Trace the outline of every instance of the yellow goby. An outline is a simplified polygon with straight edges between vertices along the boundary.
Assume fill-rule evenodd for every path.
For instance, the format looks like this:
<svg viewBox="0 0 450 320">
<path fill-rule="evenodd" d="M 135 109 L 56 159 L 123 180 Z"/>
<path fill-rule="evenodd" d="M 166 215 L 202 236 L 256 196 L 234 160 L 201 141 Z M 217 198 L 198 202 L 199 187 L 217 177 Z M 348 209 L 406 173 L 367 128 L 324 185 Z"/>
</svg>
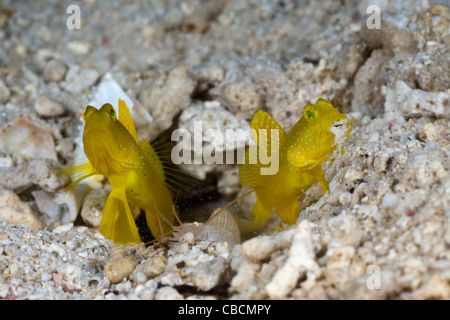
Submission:
<svg viewBox="0 0 450 320">
<path fill-rule="evenodd" d="M 258 141 L 258 137 L 264 136 L 259 134 L 260 130 L 276 130 L 278 134 L 279 165 L 277 173 L 270 175 L 262 175 L 260 168 L 267 166 L 261 164 L 259 158 L 255 165 L 249 163 L 249 153 L 255 151 L 256 146 L 251 147 L 246 151 L 245 162 L 241 164 L 239 173 L 241 185 L 252 187 L 256 194 L 256 202 L 252 210 L 252 215 L 255 221 L 261 225 L 265 224 L 275 208 L 281 220 L 288 224 L 295 224 L 299 215 L 298 196 L 318 181 L 322 186 L 322 193 L 325 194 L 328 190 L 328 184 L 321 166 L 336 149 L 335 136 L 331 129 L 341 127 L 345 130 L 345 141 L 349 137 L 352 127 L 352 123 L 348 117 L 333 107 L 331 103 L 324 99 L 318 99 L 316 104 L 308 104 L 303 109 L 303 116 L 292 128 L 288 133 L 266 112 L 259 110 L 254 116 L 250 125 L 253 130 L 258 147 L 267 146 L 268 151 L 272 150 L 270 138 L 265 141 Z M 272 137 L 268 132 L 264 137 Z"/>
<path fill-rule="evenodd" d="M 91 175 L 102 174 L 108 179 L 111 185 L 111 192 L 108 197 L 102 213 L 100 231 L 104 237 L 113 240 L 116 245 L 122 244 L 124 245 L 140 243 L 141 239 L 129 205 L 145 210 L 147 224 L 153 236 L 157 239 L 167 234 L 173 229 L 174 215 L 172 210 L 173 202 L 170 192 L 165 182 L 164 168 L 157 154 L 149 143 L 145 140 L 138 142 L 136 130 L 128 108 L 123 100 L 119 100 L 119 114 L 117 119 L 115 110 L 111 104 L 105 104 L 99 109 L 87 105 L 83 115 L 85 125 L 83 135 L 84 150 L 88 160 L 81 164 L 65 170 L 61 173 L 74 175 L 69 186 L 71 190 L 80 182 Z"/>
</svg>

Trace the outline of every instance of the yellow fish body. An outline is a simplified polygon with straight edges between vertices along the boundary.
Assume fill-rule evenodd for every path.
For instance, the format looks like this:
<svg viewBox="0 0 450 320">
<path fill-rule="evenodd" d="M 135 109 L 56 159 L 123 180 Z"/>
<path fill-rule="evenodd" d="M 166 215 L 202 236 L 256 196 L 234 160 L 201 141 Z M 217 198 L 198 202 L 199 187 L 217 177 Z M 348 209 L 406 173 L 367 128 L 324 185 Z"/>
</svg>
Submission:
<svg viewBox="0 0 450 320">
<path fill-rule="evenodd" d="M 111 191 L 103 210 L 100 230 L 103 236 L 113 240 L 116 245 L 121 244 L 127 245 L 142 242 L 130 208 L 130 204 L 145 210 L 147 224 L 154 237 L 158 239 L 171 231 L 173 226 L 174 216 L 172 209 L 173 204 L 172 197 L 165 182 L 163 166 L 158 156 L 152 147 L 146 140 L 138 141 L 135 127 L 128 108 L 123 100 L 119 100 L 119 116 L 117 120 L 115 109 L 109 104 L 104 104 L 99 110 L 91 106 L 87 106 L 83 115 L 85 126 L 83 134 L 84 151 L 89 161 L 83 164 L 64 170 L 67 173 L 75 174 L 75 178 L 71 183 L 71 190 L 82 180 L 95 174 L 103 174 L 109 181 L 111 185 Z"/>
<path fill-rule="evenodd" d="M 250 125 L 253 130 L 258 146 L 266 146 L 270 154 L 270 140 L 258 141 L 260 129 L 274 130 L 278 133 L 279 167 L 277 172 L 272 175 L 262 175 L 260 169 L 268 165 L 262 165 L 258 159 L 256 164 L 249 164 L 249 153 L 255 151 L 257 147 L 251 147 L 247 150 L 244 163 L 240 165 L 240 179 L 242 186 L 252 187 L 256 194 L 256 202 L 252 211 L 252 215 L 257 223 L 261 225 L 266 223 L 274 208 L 283 222 L 289 224 L 295 224 L 299 215 L 298 196 L 316 182 L 321 183 L 323 195 L 328 191 L 328 184 L 321 166 L 336 149 L 335 136 L 330 130 L 333 126 L 338 127 L 344 125 L 346 129 L 345 140 L 349 137 L 353 125 L 346 115 L 339 113 L 326 99 L 318 99 L 315 105 L 309 104 L 304 107 L 302 117 L 287 134 L 276 121 L 268 114 L 261 110 L 255 114 Z M 267 136 L 271 136 L 268 132 Z"/>
</svg>

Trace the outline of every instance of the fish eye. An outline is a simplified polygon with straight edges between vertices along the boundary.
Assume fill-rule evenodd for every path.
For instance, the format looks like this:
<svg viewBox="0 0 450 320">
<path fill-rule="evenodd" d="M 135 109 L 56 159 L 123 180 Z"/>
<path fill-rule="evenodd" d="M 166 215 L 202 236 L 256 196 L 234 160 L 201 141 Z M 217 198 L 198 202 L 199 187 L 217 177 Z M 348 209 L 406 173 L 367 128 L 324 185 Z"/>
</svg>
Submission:
<svg viewBox="0 0 450 320">
<path fill-rule="evenodd" d="M 316 114 L 314 105 L 306 105 L 304 108 L 303 112 L 303 116 L 305 117 L 307 121 L 312 121 L 316 120 Z"/>
<path fill-rule="evenodd" d="M 103 105 L 100 110 L 105 113 L 110 115 L 111 117 L 115 118 L 116 116 L 116 112 L 114 108 L 111 104 L 107 103 Z"/>
</svg>

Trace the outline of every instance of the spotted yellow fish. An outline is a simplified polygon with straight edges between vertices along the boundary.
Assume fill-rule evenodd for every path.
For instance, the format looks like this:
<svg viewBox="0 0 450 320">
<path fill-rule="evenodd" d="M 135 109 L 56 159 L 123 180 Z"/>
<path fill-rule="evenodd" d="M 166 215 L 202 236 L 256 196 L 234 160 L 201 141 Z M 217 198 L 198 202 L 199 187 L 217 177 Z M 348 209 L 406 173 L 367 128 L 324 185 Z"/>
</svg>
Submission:
<svg viewBox="0 0 450 320">
<path fill-rule="evenodd" d="M 157 239 L 169 233 L 172 229 L 174 220 L 172 196 L 165 182 L 164 168 L 157 154 L 147 140 L 138 141 L 136 130 L 128 108 L 123 100 L 119 100 L 118 119 L 115 110 L 111 104 L 105 104 L 99 109 L 89 106 L 84 110 L 83 118 L 85 125 L 83 135 L 84 150 L 88 160 L 81 164 L 63 171 L 64 174 L 72 174 L 73 178 L 69 186 L 72 190 L 80 182 L 91 175 L 102 174 L 108 179 L 111 185 L 111 192 L 108 197 L 102 213 L 100 231 L 105 238 L 112 239 L 116 245 L 121 244 L 125 245 L 140 243 L 141 239 L 131 211 L 129 206 L 136 206 L 145 211 L 147 224 L 153 236 Z"/>
<path fill-rule="evenodd" d="M 348 117 L 333 107 L 331 103 L 324 99 L 318 99 L 315 104 L 308 104 L 303 109 L 303 114 L 301 118 L 288 133 L 267 113 L 261 110 L 255 114 L 250 125 L 253 130 L 255 140 L 258 146 L 251 147 L 247 150 L 244 163 L 240 165 L 240 181 L 243 186 L 252 187 L 256 194 L 256 202 L 252 211 L 253 218 L 260 225 L 265 224 L 275 208 L 282 222 L 289 224 L 295 224 L 299 215 L 298 196 L 318 181 L 321 185 L 323 195 L 328 191 L 328 182 L 325 178 L 325 174 L 321 166 L 336 149 L 334 129 L 340 128 L 344 130 L 344 140 L 348 139 L 352 128 L 352 123 Z M 258 133 L 263 129 L 276 132 L 278 140 L 278 157 L 278 171 L 274 174 L 261 174 L 261 168 L 269 166 L 263 165 L 259 159 L 255 164 L 251 164 L 249 154 L 262 146 L 267 147 L 268 153 L 272 152 L 271 139 L 263 139 L 259 137 L 273 137 L 274 135 L 265 134 L 265 136 Z"/>
</svg>

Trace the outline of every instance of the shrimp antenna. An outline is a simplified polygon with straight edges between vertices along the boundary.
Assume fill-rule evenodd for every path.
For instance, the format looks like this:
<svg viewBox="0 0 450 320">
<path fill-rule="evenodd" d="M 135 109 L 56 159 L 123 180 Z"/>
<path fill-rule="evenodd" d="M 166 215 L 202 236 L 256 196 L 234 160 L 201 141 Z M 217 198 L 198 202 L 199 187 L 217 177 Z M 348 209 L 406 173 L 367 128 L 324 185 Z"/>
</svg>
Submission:
<svg viewBox="0 0 450 320">
<path fill-rule="evenodd" d="M 246 196 L 252 193 L 253 192 L 254 192 L 253 188 L 252 190 L 240 196 L 229 203 L 222 208 L 218 211 L 217 212 L 216 214 L 218 214 L 227 209 L 227 208 L 235 203 Z"/>
<path fill-rule="evenodd" d="M 178 214 L 175 209 L 176 202 L 178 201 L 179 193 L 178 195 L 177 193 L 176 198 L 172 206 L 172 210 L 175 217 L 180 226 L 182 226 L 182 223 L 178 215 Z"/>
<path fill-rule="evenodd" d="M 167 233 L 162 234 L 161 238 L 159 239 L 154 239 L 150 241 L 146 242 L 143 243 L 144 246 L 146 246 L 158 241 L 161 239 L 165 238 L 167 236 L 174 231 L 172 230 L 170 231 L 165 232 Z"/>
</svg>

